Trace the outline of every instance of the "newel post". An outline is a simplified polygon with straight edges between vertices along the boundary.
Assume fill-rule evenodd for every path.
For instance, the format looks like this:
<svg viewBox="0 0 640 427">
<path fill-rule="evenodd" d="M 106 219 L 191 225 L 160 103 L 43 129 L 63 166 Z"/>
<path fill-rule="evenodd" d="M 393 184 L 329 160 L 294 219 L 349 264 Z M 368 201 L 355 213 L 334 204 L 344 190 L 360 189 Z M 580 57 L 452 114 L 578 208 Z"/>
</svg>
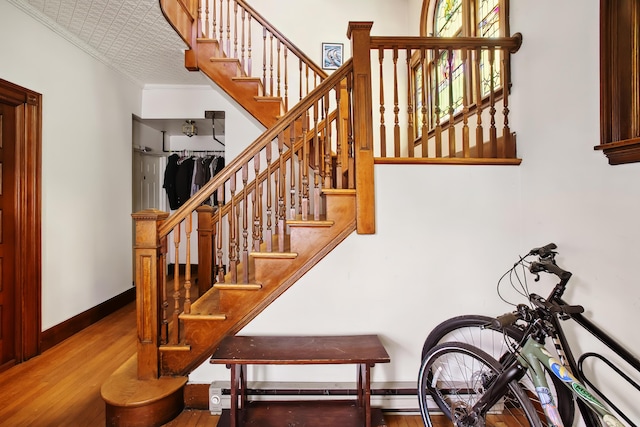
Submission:
<svg viewBox="0 0 640 427">
<path fill-rule="evenodd" d="M 134 250 L 137 322 L 138 342 L 137 347 L 138 379 L 154 379 L 159 377 L 159 359 L 160 305 L 160 293 L 158 276 L 160 269 L 164 269 L 163 254 L 158 229 L 162 222 L 168 217 L 168 213 L 153 209 L 137 212 L 132 215 L 135 222 L 135 237 Z"/>
<path fill-rule="evenodd" d="M 373 125 L 372 118 L 372 94 L 370 47 L 370 32 L 374 22 L 349 22 L 347 37 L 351 39 L 351 46 L 353 66 L 354 144 L 356 183 L 356 210 L 357 232 L 361 234 L 375 234 L 374 181 Z"/>
</svg>

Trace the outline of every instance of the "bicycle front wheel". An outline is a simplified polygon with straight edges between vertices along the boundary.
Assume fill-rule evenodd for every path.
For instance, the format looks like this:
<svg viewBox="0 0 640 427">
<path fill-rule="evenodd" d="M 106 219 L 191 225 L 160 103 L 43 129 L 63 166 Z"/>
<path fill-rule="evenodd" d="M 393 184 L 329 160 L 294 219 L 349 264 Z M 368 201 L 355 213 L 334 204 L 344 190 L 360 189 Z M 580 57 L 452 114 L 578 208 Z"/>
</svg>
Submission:
<svg viewBox="0 0 640 427">
<path fill-rule="evenodd" d="M 514 325 L 501 328 L 494 326 L 494 318 L 481 315 L 462 315 L 445 320 L 434 328 L 424 341 L 422 353 L 423 361 L 426 354 L 437 344 L 453 341 L 466 343 L 482 350 L 494 359 L 503 362 L 512 353 L 512 347 L 523 339 L 524 333 L 522 329 Z M 546 378 L 553 398 L 565 426 L 572 426 L 575 414 L 574 399 L 572 392 L 562 384 L 561 380 L 551 373 L 547 371 Z M 521 380 L 522 385 L 528 392 L 532 400 L 537 401 L 536 390 L 530 378 L 526 377 Z M 536 401 L 535 405 L 541 404 Z"/>
<path fill-rule="evenodd" d="M 435 346 L 427 352 L 420 369 L 418 384 L 418 393 L 423 420 L 428 416 L 428 397 L 430 396 L 442 412 L 458 427 L 488 427 L 509 425 L 543 427 L 544 414 L 537 411 L 528 396 L 517 381 L 511 381 L 503 395 L 485 414 L 473 414 L 473 406 L 502 371 L 501 364 L 485 352 L 468 344 L 459 342 L 447 342 Z"/>
</svg>

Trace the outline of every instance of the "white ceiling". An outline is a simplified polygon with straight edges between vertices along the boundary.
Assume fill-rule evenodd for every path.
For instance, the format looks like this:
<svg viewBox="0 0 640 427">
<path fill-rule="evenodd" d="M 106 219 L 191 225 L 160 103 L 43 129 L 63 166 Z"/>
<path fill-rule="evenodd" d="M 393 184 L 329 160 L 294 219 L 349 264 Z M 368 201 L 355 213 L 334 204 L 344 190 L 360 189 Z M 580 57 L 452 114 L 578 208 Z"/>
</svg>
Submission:
<svg viewBox="0 0 640 427">
<path fill-rule="evenodd" d="M 188 72 L 184 66 L 184 54 L 185 44 L 161 13 L 159 0 L 8 0 L 13 4 L 40 21 L 57 33 L 98 59 L 121 72 L 139 84 L 206 84 L 211 83 L 199 72 Z"/>
<path fill-rule="evenodd" d="M 21 9 L 61 36 L 99 60 L 123 74 L 138 84 L 193 85 L 211 84 L 210 80 L 200 72 L 189 72 L 184 65 L 184 51 L 186 45 L 167 21 L 160 9 L 159 0 L 8 0 Z M 161 120 L 137 119 L 147 125 L 170 135 L 181 134 L 184 118 L 174 120 L 166 119 Z M 213 126 L 210 119 L 197 119 L 196 123 L 199 135 L 212 135 Z M 217 115 L 215 125 L 216 135 L 223 136 L 225 132 L 224 113 L 221 118 Z"/>
</svg>

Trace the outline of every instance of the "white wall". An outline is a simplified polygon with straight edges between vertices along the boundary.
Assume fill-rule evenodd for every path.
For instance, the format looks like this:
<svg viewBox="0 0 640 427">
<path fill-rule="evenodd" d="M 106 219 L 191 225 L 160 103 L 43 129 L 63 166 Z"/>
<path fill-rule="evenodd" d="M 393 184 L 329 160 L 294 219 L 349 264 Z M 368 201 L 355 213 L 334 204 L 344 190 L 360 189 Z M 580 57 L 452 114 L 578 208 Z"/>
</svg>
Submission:
<svg viewBox="0 0 640 427">
<path fill-rule="evenodd" d="M 378 333 L 387 347 L 393 362 L 373 368 L 374 381 L 415 381 L 423 339 L 434 325 L 448 317 L 469 312 L 496 314 L 508 309 L 494 291 L 498 279 L 526 249 L 553 241 L 560 245 L 560 262 L 575 273 L 567 299 L 587 306 L 587 315 L 623 342 L 635 355 L 640 353 L 635 326 L 640 299 L 635 263 L 638 257 L 640 202 L 639 164 L 610 167 L 602 154 L 591 149 L 599 143 L 598 1 L 570 0 L 561 3 L 543 0 L 536 2 L 511 2 L 511 29 L 524 35 L 523 47 L 513 58 L 513 90 L 510 103 L 512 129 L 518 133 L 518 151 L 524 162 L 518 167 L 376 166 L 377 233 L 369 236 L 352 235 L 241 332 L 246 333 Z M 0 77 L 44 94 L 43 155 L 43 329 L 52 326 L 117 294 L 130 286 L 131 113 L 144 118 L 199 117 L 206 110 L 226 111 L 227 158 L 232 158 L 261 133 L 261 127 L 217 89 L 148 87 L 142 93 L 5 2 L 0 1 L 0 57 L 16 59 L 0 62 Z M 377 1 L 321 2 L 309 12 L 308 3 L 291 0 L 253 0 L 252 5 L 311 57 L 319 58 L 321 41 L 345 42 L 345 57 L 351 56 L 345 33 L 348 20 L 373 20 L 375 35 L 416 35 L 421 3 L 415 0 L 400 2 Z M 262 369 L 255 374 L 266 379 L 353 380 L 353 369 L 323 369 L 319 376 L 310 367 L 298 373 Z M 228 379 L 228 371 L 204 365 L 190 377 L 195 382 Z M 552 284 L 543 280 L 538 291 L 544 295 Z M 17 34 L 23 34 L 20 44 L 9 42 Z M 72 119 L 75 131 L 67 131 Z"/>
<path fill-rule="evenodd" d="M 636 265 L 640 238 L 640 195 L 639 164 L 609 166 L 603 153 L 592 150 L 599 142 L 598 1 L 571 0 L 559 3 L 546 0 L 539 2 L 511 2 L 511 29 L 524 35 L 523 47 L 513 56 L 513 90 L 510 103 L 512 129 L 517 132 L 518 155 L 524 160 L 519 167 L 377 166 L 375 170 L 377 233 L 370 236 L 352 235 L 241 332 L 247 334 L 294 334 L 379 333 L 391 356 L 391 363 L 373 368 L 374 381 L 416 381 L 422 342 L 434 324 L 454 315 L 469 313 L 499 314 L 510 308 L 500 300 L 495 290 L 498 279 L 527 249 L 554 241 L 560 248 L 559 263 L 575 273 L 566 300 L 586 306 L 586 314 L 636 354 L 640 354 L 636 328 L 640 299 Z M 261 367 L 253 372 L 259 379 L 352 380 L 352 372 L 327 369 L 318 375 Z M 228 372 L 204 365 L 190 377 L 192 381 L 228 379 Z M 544 279 L 533 289 L 546 296 L 554 283 Z M 419 20 L 420 2 L 412 1 L 411 20 Z M 583 336 L 577 345 L 586 350 L 593 344 Z M 280 22 L 297 13 L 293 4 Z M 384 17 L 376 17 L 375 29 Z"/>
<path fill-rule="evenodd" d="M 41 93 L 43 97 L 42 166 L 42 329 L 46 329 L 99 304 L 131 287 L 132 268 L 131 263 L 131 116 L 140 112 L 140 89 L 7 2 L 0 1 L 0 78 Z"/>
</svg>

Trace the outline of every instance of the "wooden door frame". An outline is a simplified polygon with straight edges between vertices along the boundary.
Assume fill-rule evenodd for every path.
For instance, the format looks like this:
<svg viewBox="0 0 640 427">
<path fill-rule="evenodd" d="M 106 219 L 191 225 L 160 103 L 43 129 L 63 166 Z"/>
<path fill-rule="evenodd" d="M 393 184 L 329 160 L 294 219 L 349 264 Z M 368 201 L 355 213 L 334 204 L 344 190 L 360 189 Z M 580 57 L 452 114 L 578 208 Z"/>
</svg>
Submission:
<svg viewBox="0 0 640 427">
<path fill-rule="evenodd" d="M 0 102 L 13 106 L 16 114 L 15 151 L 15 224 L 16 242 L 15 249 L 16 347 L 16 364 L 26 360 L 40 353 L 41 329 L 41 175 L 42 149 L 42 95 L 4 80 L 0 79 Z"/>
</svg>

